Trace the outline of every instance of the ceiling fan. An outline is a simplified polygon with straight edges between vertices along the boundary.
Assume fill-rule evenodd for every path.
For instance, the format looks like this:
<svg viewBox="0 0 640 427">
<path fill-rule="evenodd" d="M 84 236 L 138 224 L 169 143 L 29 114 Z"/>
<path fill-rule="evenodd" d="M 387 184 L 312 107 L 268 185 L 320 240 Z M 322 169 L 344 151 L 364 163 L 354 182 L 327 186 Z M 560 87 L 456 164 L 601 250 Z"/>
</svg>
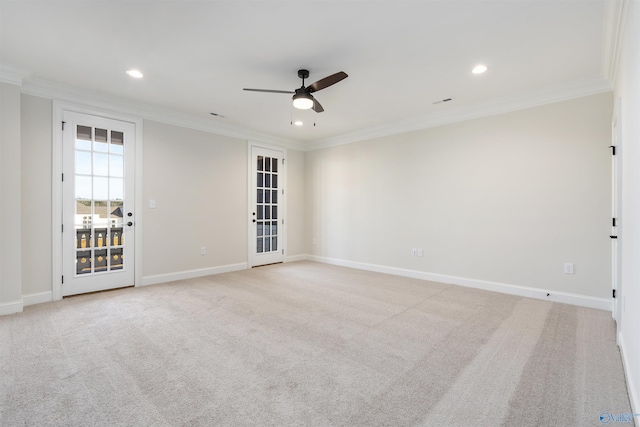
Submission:
<svg viewBox="0 0 640 427">
<path fill-rule="evenodd" d="M 315 82 L 307 87 L 304 84 L 304 80 L 309 77 L 309 70 L 302 69 L 298 71 L 298 77 L 302 79 L 302 86 L 294 91 L 273 90 L 265 89 L 258 89 L 244 88 L 243 90 L 248 91 L 274 93 L 279 93 L 294 94 L 292 98 L 294 107 L 300 109 L 312 109 L 318 113 L 323 112 L 324 110 L 320 103 L 313 97 L 312 93 L 326 88 L 348 77 L 346 73 L 341 71 L 332 75 L 326 77 Z"/>
</svg>

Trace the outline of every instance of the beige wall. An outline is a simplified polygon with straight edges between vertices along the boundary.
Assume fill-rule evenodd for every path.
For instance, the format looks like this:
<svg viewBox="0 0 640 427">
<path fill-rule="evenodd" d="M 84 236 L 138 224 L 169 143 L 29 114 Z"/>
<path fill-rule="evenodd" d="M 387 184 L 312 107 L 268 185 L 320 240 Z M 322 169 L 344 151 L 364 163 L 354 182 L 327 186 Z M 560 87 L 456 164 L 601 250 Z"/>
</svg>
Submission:
<svg viewBox="0 0 640 427">
<path fill-rule="evenodd" d="M 21 135 L 22 219 L 22 294 L 27 295 L 51 291 L 52 283 L 52 235 L 51 212 L 52 190 L 51 179 L 52 157 L 52 100 L 22 94 L 21 113 Z"/>
<path fill-rule="evenodd" d="M 304 152 L 289 149 L 287 152 L 287 177 L 288 175 L 287 184 L 287 256 L 290 257 L 305 254 L 305 216 L 304 212 L 305 208 L 305 187 L 304 182 L 305 156 Z"/>
<path fill-rule="evenodd" d="M 146 120 L 143 124 L 142 209 L 142 277 L 179 273 L 243 263 L 247 260 L 247 141 Z M 3 96 L 3 101 L 12 100 L 11 108 L 4 116 L 7 122 L 22 125 L 12 130 L 18 143 L 5 146 L 3 133 L 3 155 L 7 148 L 18 150 L 3 156 L 9 167 L 3 167 L 3 176 L 11 173 L 20 175 L 1 181 L 7 183 L 7 192 L 21 192 L 15 204 L 2 204 L 2 212 L 22 218 L 22 234 L 16 247 L 22 247 L 21 256 L 15 254 L 13 246 L 2 254 L 0 262 L 19 266 L 22 259 L 22 279 L 3 280 L 1 303 L 21 301 L 23 295 L 52 292 L 51 213 L 52 122 L 53 104 L 51 100 L 20 93 L 19 86 L 5 85 L 10 93 L 15 92 L 13 98 Z M 288 256 L 304 254 L 304 153 L 289 149 L 288 160 L 289 192 L 288 197 Z M 2 277 L 18 272 L 3 268 Z M 149 209 L 149 199 L 156 200 L 156 209 Z M 200 255 L 200 246 L 207 247 L 207 255 Z M 2 232 L 11 233 L 16 227 L 6 227 Z M 8 131 L 12 127 L 3 125 L 3 132 Z M 15 283 L 12 287 L 4 283 Z"/>
<path fill-rule="evenodd" d="M 145 120 L 144 125 L 143 172 L 143 243 L 142 251 L 143 277 L 246 262 L 247 258 L 247 171 L 246 142 L 237 139 Z M 149 199 L 156 200 L 156 209 L 149 209 Z M 201 257 L 199 249 L 203 246 L 207 248 L 207 254 Z"/>
<path fill-rule="evenodd" d="M 607 147 L 610 143 L 611 94 L 603 94 L 440 127 L 309 152 L 305 158 L 307 202 L 307 252 L 316 256 L 436 274 L 558 291 L 587 296 L 605 298 L 610 295 L 610 156 Z M 564 262 L 575 263 L 575 275 L 563 274 Z M 423 248 L 424 257 L 412 257 L 411 248 Z"/>
<path fill-rule="evenodd" d="M 19 86 L 0 82 L 0 314 L 22 311 L 21 282 L 21 183 L 20 123 L 21 95 Z"/>
</svg>

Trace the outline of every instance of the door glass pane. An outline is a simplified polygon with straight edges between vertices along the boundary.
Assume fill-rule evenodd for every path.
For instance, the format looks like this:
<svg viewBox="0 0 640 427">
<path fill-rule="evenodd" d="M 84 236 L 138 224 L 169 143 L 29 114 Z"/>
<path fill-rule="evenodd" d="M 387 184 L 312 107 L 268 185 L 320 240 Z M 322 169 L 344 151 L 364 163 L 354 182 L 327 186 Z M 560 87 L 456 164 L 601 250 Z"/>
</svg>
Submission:
<svg viewBox="0 0 640 427">
<path fill-rule="evenodd" d="M 257 176 L 257 186 L 259 187 L 263 187 L 263 173 L 258 173 Z"/>
<path fill-rule="evenodd" d="M 78 125 L 76 131 L 76 149 L 91 150 L 92 142 L 91 144 L 92 138 L 92 127 Z"/>
<path fill-rule="evenodd" d="M 75 184 L 75 188 L 76 192 L 75 197 L 77 199 L 85 199 L 89 200 L 92 199 L 92 177 L 76 176 Z"/>
<path fill-rule="evenodd" d="M 91 152 L 81 151 L 76 151 L 75 168 L 77 174 L 89 175 L 92 173 Z"/>
<path fill-rule="evenodd" d="M 264 191 L 262 189 L 258 189 L 257 192 L 257 203 L 262 204 L 264 199 L 263 200 L 264 194 L 263 196 Z"/>
<path fill-rule="evenodd" d="M 272 233 L 273 235 L 277 235 L 277 221 L 273 221 L 272 224 Z"/>
<path fill-rule="evenodd" d="M 123 156 L 117 155 L 109 155 L 109 175 L 113 177 L 124 177 L 124 160 Z"/>
<path fill-rule="evenodd" d="M 263 171 L 264 169 L 264 163 L 263 158 L 262 156 L 258 156 L 257 159 L 257 170 L 259 171 Z"/>
<path fill-rule="evenodd" d="M 101 199 L 108 200 L 108 191 L 109 187 L 108 178 L 104 177 L 93 177 L 93 199 Z"/>
<path fill-rule="evenodd" d="M 107 269 L 108 253 L 107 249 L 102 249 L 104 250 L 96 250 L 94 253 L 94 270 L 95 272 L 106 271 Z"/>
<path fill-rule="evenodd" d="M 111 200 L 124 200 L 124 183 L 122 178 L 109 178 L 109 195 Z"/>
<path fill-rule="evenodd" d="M 271 247 L 273 251 L 277 251 L 277 237 L 273 236 L 275 237 L 272 237 L 272 243 Z"/>
<path fill-rule="evenodd" d="M 278 179 L 277 181 L 278 176 L 277 175 L 273 175 L 272 180 L 272 188 L 278 188 Z"/>
<path fill-rule="evenodd" d="M 264 226 L 264 235 L 269 236 L 270 234 L 270 222 L 266 222 Z"/>
<path fill-rule="evenodd" d="M 256 249 L 257 253 L 262 253 L 263 251 L 263 239 L 262 237 L 258 237 L 257 240 L 257 245 Z"/>
<path fill-rule="evenodd" d="M 104 152 L 108 152 L 108 148 L 107 129 L 100 129 L 96 128 L 95 130 L 94 151 Z"/>
<path fill-rule="evenodd" d="M 263 222 L 258 222 L 257 225 L 257 236 L 262 236 L 263 234 Z"/>
<path fill-rule="evenodd" d="M 271 193 L 271 199 L 273 204 L 277 204 L 277 190 L 272 190 Z"/>
<path fill-rule="evenodd" d="M 111 131 L 111 137 L 110 152 L 113 153 L 123 154 L 124 152 L 124 146 L 123 148 L 124 140 L 124 136 L 123 132 L 113 131 Z"/>
<path fill-rule="evenodd" d="M 271 174 L 266 173 L 264 179 L 265 177 L 264 187 L 269 188 L 271 185 Z"/>
<path fill-rule="evenodd" d="M 119 270 L 123 269 L 123 250 L 121 249 L 111 249 L 110 256 L 110 269 L 113 270 Z"/>
<path fill-rule="evenodd" d="M 271 172 L 271 159 L 269 157 L 265 157 L 264 161 L 265 167 L 265 171 L 269 172 L 270 170 Z"/>
<path fill-rule="evenodd" d="M 276 219 L 278 218 L 277 213 L 277 206 L 273 205 L 275 206 L 270 207 L 272 208 L 272 213 L 271 217 L 272 219 Z"/>
<path fill-rule="evenodd" d="M 109 158 L 107 154 L 94 153 L 93 158 L 93 174 L 96 175 L 107 176 L 109 172 Z"/>
<path fill-rule="evenodd" d="M 275 173 L 276 172 L 278 172 L 278 159 L 276 158 L 272 158 L 272 166 L 271 171 Z"/>
<path fill-rule="evenodd" d="M 112 227 L 122 227 L 124 222 L 123 201 L 110 201 L 109 214 L 109 222 Z"/>
<path fill-rule="evenodd" d="M 76 274 L 82 274 L 91 273 L 91 251 L 78 251 L 76 257 Z"/>
</svg>

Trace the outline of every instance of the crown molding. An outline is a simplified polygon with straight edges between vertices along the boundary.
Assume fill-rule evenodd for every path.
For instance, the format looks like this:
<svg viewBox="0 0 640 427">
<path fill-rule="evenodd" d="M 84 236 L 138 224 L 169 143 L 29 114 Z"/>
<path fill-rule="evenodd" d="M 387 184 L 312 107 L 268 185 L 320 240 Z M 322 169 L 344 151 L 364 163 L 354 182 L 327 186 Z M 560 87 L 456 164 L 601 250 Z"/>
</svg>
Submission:
<svg viewBox="0 0 640 427">
<path fill-rule="evenodd" d="M 613 90 L 611 82 L 600 76 L 596 76 L 542 89 L 523 93 L 472 106 L 461 107 L 444 112 L 440 112 L 421 117 L 378 126 L 353 132 L 337 137 L 312 142 L 307 145 L 306 151 L 310 151 L 398 134 L 474 119 L 495 115 L 586 96 L 609 92 Z"/>
<path fill-rule="evenodd" d="M 245 140 L 250 140 L 282 146 L 293 149 L 304 151 L 304 145 L 299 142 L 278 138 L 270 135 L 257 132 L 233 125 L 217 123 L 212 123 L 210 119 L 206 119 L 145 104 L 126 100 L 116 97 L 69 86 L 45 80 L 32 78 L 23 80 L 22 85 L 22 93 L 55 100 L 139 117 L 145 119 L 192 129 Z"/>
<path fill-rule="evenodd" d="M 30 74 L 27 70 L 22 69 L 9 64 L 0 63 L 0 82 L 15 85 L 22 86 L 23 82 Z"/>
<path fill-rule="evenodd" d="M 627 0 L 606 0 L 604 4 L 603 33 L 602 38 L 603 42 L 602 49 L 602 75 L 608 80 L 613 83 L 615 82 L 622 43 L 629 1 Z"/>
</svg>

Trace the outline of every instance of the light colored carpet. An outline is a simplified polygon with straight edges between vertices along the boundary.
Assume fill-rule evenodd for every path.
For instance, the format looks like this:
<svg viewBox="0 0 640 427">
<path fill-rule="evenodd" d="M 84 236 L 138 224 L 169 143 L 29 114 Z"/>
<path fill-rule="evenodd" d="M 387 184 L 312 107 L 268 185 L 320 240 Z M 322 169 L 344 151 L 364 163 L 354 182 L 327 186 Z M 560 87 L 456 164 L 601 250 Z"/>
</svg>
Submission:
<svg viewBox="0 0 640 427">
<path fill-rule="evenodd" d="M 0 426 L 236 426 L 240 425 L 305 426 L 598 426 L 600 413 L 627 414 L 630 409 L 619 351 L 615 344 L 615 326 L 608 312 L 308 262 L 296 262 L 160 285 L 80 296 L 25 308 L 25 313 L 0 317 Z"/>
</svg>

